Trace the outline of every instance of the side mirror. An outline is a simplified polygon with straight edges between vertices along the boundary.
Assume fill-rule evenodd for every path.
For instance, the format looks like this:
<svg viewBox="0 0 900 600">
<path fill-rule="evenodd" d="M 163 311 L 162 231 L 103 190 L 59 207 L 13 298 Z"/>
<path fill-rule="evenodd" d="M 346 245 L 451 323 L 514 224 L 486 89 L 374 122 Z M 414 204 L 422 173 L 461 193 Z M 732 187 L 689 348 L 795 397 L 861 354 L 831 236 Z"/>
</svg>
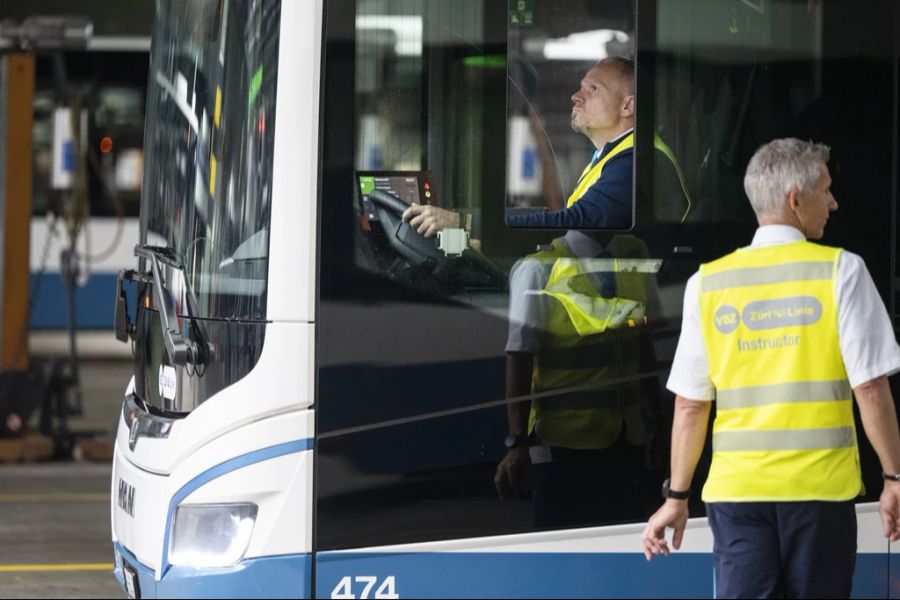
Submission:
<svg viewBox="0 0 900 600">
<path fill-rule="evenodd" d="M 116 339 L 122 342 L 128 342 L 134 332 L 134 326 L 131 322 L 128 314 L 127 299 L 124 289 L 124 281 L 126 278 L 130 280 L 129 272 L 124 269 L 119 271 L 117 278 L 115 313 L 114 322 Z"/>
</svg>

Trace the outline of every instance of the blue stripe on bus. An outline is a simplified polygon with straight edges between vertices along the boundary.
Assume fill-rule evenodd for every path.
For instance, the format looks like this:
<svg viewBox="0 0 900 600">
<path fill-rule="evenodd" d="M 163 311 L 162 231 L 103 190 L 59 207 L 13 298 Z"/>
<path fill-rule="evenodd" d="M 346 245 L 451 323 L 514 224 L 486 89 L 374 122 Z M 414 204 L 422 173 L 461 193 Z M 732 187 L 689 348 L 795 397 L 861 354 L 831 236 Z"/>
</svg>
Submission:
<svg viewBox="0 0 900 600">
<path fill-rule="evenodd" d="M 314 443 L 311 437 L 262 449 L 238 456 L 206 470 L 181 487 L 173 496 L 170 501 L 167 513 L 163 544 L 163 552 L 161 562 L 161 573 L 165 576 L 170 567 L 168 560 L 168 551 L 171 526 L 175 508 L 188 496 L 197 489 L 215 479 L 229 473 L 253 464 L 295 453 L 312 450 Z"/>
<path fill-rule="evenodd" d="M 114 325 L 115 297 L 117 273 L 93 273 L 84 287 L 76 287 L 75 297 L 76 325 L 78 329 L 113 329 Z M 68 325 L 67 318 L 67 300 L 62 278 L 59 272 L 45 272 L 39 276 L 35 273 L 30 274 L 30 287 L 33 305 L 30 316 L 30 325 L 32 329 L 66 329 Z M 133 318 L 136 299 L 136 285 L 126 285 L 126 291 L 129 309 Z"/>
<path fill-rule="evenodd" d="M 892 553 L 889 557 L 889 572 L 891 575 L 887 591 L 887 597 L 893 599 L 900 599 L 900 554 Z M 856 591 L 854 587 L 854 593 Z"/>
<path fill-rule="evenodd" d="M 410 553 L 321 552 L 316 555 L 316 597 L 327 597 L 340 586 L 345 577 L 350 577 L 351 592 L 358 597 L 366 583 L 353 581 L 355 577 L 376 577 L 378 586 L 389 576 L 395 577 L 395 591 L 400 597 L 429 598 L 489 598 L 520 597 L 525 598 L 714 597 L 713 556 L 708 553 L 674 553 L 668 557 L 658 557 L 648 564 L 640 553 L 447 553 Z M 888 586 L 888 558 L 886 554 L 859 554 L 852 597 L 886 597 Z"/>
<path fill-rule="evenodd" d="M 115 546 L 120 555 L 137 573 L 142 598 L 199 598 L 203 597 L 238 598 L 309 598 L 311 594 L 311 554 L 272 556 L 248 559 L 231 568 L 202 569 L 180 566 L 172 567 L 161 581 L 155 581 L 153 570 L 139 562 L 133 554 L 119 544 Z M 115 575 L 124 591 L 125 586 L 121 567 L 117 563 Z"/>
</svg>

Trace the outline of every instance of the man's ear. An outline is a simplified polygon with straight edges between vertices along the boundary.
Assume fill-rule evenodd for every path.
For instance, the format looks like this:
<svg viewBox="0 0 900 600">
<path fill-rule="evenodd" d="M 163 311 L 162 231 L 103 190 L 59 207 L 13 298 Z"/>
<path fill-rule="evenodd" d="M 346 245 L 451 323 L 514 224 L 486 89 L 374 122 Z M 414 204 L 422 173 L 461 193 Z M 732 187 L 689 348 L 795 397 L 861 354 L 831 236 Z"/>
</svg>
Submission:
<svg viewBox="0 0 900 600">
<path fill-rule="evenodd" d="M 635 95 L 630 95 L 625 97 L 624 102 L 622 108 L 622 116 L 626 118 L 634 116 L 635 112 Z"/>
<path fill-rule="evenodd" d="M 788 209 L 791 213 L 798 213 L 800 206 L 800 193 L 798 188 L 794 187 L 786 194 L 786 205 Z"/>
</svg>

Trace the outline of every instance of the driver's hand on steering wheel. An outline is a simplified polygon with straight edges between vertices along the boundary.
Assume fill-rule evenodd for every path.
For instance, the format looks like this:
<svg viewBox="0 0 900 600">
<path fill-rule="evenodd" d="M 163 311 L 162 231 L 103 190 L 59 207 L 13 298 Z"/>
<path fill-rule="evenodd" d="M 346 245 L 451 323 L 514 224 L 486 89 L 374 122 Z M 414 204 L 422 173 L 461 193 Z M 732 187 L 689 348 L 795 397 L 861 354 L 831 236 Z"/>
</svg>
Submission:
<svg viewBox="0 0 900 600">
<path fill-rule="evenodd" d="M 418 232 L 426 238 L 434 237 L 438 232 L 446 228 L 452 228 L 459 227 L 460 217 L 459 213 L 429 205 L 420 205 L 414 202 L 410 207 L 405 210 L 402 215 L 402 220 L 409 223 Z"/>
</svg>

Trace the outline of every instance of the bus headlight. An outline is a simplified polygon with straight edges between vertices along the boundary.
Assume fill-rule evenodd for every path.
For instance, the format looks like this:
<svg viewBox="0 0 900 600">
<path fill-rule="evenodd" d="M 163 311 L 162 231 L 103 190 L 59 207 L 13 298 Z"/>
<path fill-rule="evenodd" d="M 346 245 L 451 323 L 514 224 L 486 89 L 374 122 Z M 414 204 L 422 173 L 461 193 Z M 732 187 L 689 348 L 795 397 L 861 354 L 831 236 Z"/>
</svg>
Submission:
<svg viewBox="0 0 900 600">
<path fill-rule="evenodd" d="M 230 504 L 179 505 L 176 509 L 173 521 L 169 553 L 169 564 L 203 568 L 232 566 L 241 560 L 249 544 L 258 509 L 257 505 L 249 503 Z"/>
</svg>

